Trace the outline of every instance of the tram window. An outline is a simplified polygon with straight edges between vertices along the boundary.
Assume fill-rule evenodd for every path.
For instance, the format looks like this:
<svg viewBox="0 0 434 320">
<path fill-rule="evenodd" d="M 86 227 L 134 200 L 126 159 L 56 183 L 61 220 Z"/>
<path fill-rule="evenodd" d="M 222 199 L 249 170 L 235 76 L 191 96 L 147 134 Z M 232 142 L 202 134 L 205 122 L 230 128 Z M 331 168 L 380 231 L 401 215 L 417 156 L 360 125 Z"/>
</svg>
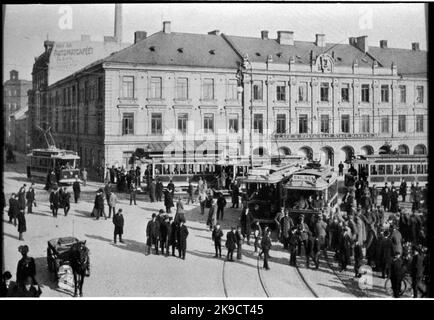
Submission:
<svg viewBox="0 0 434 320">
<path fill-rule="evenodd" d="M 386 165 L 386 174 L 388 175 L 393 174 L 393 166 L 391 165 Z"/>
<path fill-rule="evenodd" d="M 408 174 L 408 165 L 403 165 L 402 168 L 402 174 Z"/>
<path fill-rule="evenodd" d="M 385 166 L 383 165 L 379 165 L 379 175 L 384 175 L 385 173 Z"/>
<path fill-rule="evenodd" d="M 377 175 L 376 165 L 371 165 L 370 168 L 370 174 L 373 175 Z"/>
<path fill-rule="evenodd" d="M 396 165 L 395 167 L 394 174 L 396 175 L 400 175 L 401 173 L 401 165 Z"/>
<path fill-rule="evenodd" d="M 428 172 L 428 167 L 425 163 L 425 165 L 423 165 L 424 171 L 423 173 L 427 174 Z"/>
<path fill-rule="evenodd" d="M 422 165 L 417 165 L 417 174 L 421 174 L 422 172 Z"/>
<path fill-rule="evenodd" d="M 415 174 L 415 165 L 410 165 L 410 172 L 408 173 L 412 174 Z"/>
</svg>

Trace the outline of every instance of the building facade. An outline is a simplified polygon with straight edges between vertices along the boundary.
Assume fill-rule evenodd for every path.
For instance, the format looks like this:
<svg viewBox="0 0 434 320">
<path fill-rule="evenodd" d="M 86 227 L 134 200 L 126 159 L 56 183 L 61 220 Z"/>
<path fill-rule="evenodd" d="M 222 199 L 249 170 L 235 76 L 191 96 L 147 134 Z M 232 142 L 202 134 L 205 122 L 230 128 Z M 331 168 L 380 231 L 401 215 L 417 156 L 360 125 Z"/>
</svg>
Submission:
<svg viewBox="0 0 434 320">
<path fill-rule="evenodd" d="M 29 153 L 29 146 L 28 123 L 28 107 L 25 107 L 13 113 L 10 117 L 10 143 L 15 146 L 16 150 L 22 153 Z"/>
<path fill-rule="evenodd" d="M 10 70 L 10 79 L 6 81 L 3 86 L 4 94 L 3 110 L 4 114 L 4 131 L 5 143 L 8 143 L 16 147 L 14 135 L 14 131 L 11 129 L 10 116 L 14 113 L 28 106 L 27 93 L 31 88 L 31 82 L 27 80 L 19 79 L 19 73 L 15 70 Z"/>
<path fill-rule="evenodd" d="M 128 160 L 137 148 L 142 148 L 154 154 L 174 155 L 178 152 L 221 158 L 234 155 L 247 156 L 302 154 L 334 166 L 354 155 L 378 153 L 386 144 L 402 153 L 412 154 L 427 153 L 427 80 L 426 51 L 421 51 L 415 42 L 410 50 L 387 48 L 387 42 L 383 40 L 379 47 L 368 47 L 366 37 L 350 38 L 348 44 L 327 44 L 324 35 L 316 35 L 315 41 L 294 41 L 294 32 L 280 31 L 275 39 L 270 39 L 266 30 L 257 38 L 222 35 L 217 30 L 204 34 L 171 33 L 170 22 L 163 22 L 163 30 L 148 37 L 144 31 L 136 31 L 133 45 L 96 62 L 50 86 L 48 90 L 48 102 L 52 109 L 50 122 L 55 129 L 55 138 L 62 146 L 79 151 L 84 166 L 97 168 L 108 165 L 127 166 Z"/>
</svg>

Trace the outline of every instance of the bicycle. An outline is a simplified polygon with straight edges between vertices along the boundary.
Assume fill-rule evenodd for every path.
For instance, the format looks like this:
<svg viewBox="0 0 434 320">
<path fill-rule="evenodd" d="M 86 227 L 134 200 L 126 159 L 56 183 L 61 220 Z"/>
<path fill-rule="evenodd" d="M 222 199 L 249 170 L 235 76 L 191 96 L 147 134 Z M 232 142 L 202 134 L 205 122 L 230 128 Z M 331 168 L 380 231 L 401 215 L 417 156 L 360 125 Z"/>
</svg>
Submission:
<svg viewBox="0 0 434 320">
<path fill-rule="evenodd" d="M 399 292 L 399 296 L 408 295 L 412 295 L 412 281 L 410 276 L 406 274 L 402 280 L 401 283 L 401 287 Z M 393 292 L 392 287 L 391 280 L 389 277 L 385 282 L 384 286 L 385 290 L 388 295 L 393 296 Z"/>
</svg>

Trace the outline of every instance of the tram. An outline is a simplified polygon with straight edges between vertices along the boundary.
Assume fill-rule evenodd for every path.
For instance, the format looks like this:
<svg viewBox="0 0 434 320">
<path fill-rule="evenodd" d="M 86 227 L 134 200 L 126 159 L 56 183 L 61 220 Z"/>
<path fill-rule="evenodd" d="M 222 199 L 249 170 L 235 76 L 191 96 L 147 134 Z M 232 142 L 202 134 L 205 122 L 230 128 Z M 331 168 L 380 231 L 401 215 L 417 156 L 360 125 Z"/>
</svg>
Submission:
<svg viewBox="0 0 434 320">
<path fill-rule="evenodd" d="M 374 184 L 378 187 L 384 186 L 386 182 L 391 183 L 399 183 L 403 178 L 408 183 L 406 184 L 419 182 L 419 186 L 425 186 L 428 179 L 428 160 L 427 155 L 382 154 L 380 155 L 370 155 L 358 156 L 356 160 L 353 161 L 353 165 L 357 168 L 360 177 L 365 177 L 371 186 Z"/>
<path fill-rule="evenodd" d="M 286 200 L 286 194 L 283 189 L 283 185 L 289 180 L 291 176 L 302 168 L 305 163 L 304 161 L 294 161 L 291 163 L 272 164 L 250 169 L 247 176 L 236 179 L 240 185 L 240 191 L 246 195 L 248 199 L 247 205 L 255 220 L 265 224 L 274 224 L 274 219 L 277 213 Z"/>
<path fill-rule="evenodd" d="M 31 179 L 45 180 L 47 176 L 50 172 L 54 171 L 56 175 L 56 179 L 59 184 L 72 184 L 79 176 L 79 170 L 76 166 L 77 162 L 80 158 L 75 151 L 66 150 L 54 148 L 48 148 L 46 149 L 34 149 L 27 156 L 28 161 L 27 166 L 28 174 Z"/>
<path fill-rule="evenodd" d="M 302 213 L 305 217 L 305 221 L 309 221 L 312 216 L 319 213 L 326 208 L 333 208 L 337 205 L 338 193 L 338 187 L 337 174 L 332 167 L 326 166 L 322 166 L 318 163 L 310 163 L 302 169 L 298 171 L 290 177 L 289 181 L 283 186 L 286 192 L 285 208 L 289 208 L 291 218 L 295 221 Z"/>
</svg>

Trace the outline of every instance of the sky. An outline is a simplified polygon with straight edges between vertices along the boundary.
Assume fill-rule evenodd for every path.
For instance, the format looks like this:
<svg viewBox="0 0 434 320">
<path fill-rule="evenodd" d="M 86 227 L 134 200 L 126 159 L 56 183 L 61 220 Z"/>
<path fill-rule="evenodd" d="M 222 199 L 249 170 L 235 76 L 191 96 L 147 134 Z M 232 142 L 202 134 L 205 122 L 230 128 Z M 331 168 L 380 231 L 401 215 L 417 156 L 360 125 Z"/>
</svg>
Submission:
<svg viewBox="0 0 434 320">
<path fill-rule="evenodd" d="M 162 21 L 170 20 L 172 32 L 205 33 L 217 29 L 226 34 L 255 37 L 260 38 L 260 30 L 269 30 L 269 38 L 276 38 L 278 30 L 294 31 L 295 40 L 306 41 L 314 41 L 317 33 L 326 34 L 326 42 L 339 43 L 348 43 L 348 37 L 366 35 L 370 46 L 379 46 L 379 40 L 388 40 L 388 47 L 411 49 L 411 42 L 419 42 L 421 51 L 427 49 L 425 4 L 310 4 L 248 3 L 176 4 L 160 3 L 158 4 L 122 4 L 123 16 L 123 42 L 133 43 L 134 31 L 145 30 L 149 35 L 162 30 Z M 39 56 L 44 51 L 43 40 L 66 41 L 79 40 L 82 34 L 89 34 L 92 40 L 102 41 L 104 36 L 112 36 L 114 32 L 114 4 L 31 5 L 7 5 L 3 31 L 4 65 L 3 72 L 4 80 L 9 79 L 9 71 L 13 69 L 18 70 L 22 79 L 31 80 L 31 72 L 35 57 Z"/>
</svg>

